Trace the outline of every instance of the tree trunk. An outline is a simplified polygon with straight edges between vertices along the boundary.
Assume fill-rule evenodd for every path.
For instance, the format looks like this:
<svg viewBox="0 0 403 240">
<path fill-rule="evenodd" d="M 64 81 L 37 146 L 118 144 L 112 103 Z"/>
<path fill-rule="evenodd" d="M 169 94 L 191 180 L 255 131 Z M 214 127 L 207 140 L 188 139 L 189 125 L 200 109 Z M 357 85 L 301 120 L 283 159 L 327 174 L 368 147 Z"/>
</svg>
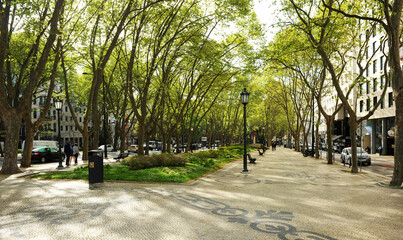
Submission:
<svg viewBox="0 0 403 240">
<path fill-rule="evenodd" d="M 120 140 L 120 152 L 123 153 L 125 151 L 126 147 L 127 147 L 125 143 L 125 139 L 127 135 L 127 133 L 124 128 L 124 125 L 121 129 L 122 133 L 121 131 L 121 134 L 119 134 Z"/>
<path fill-rule="evenodd" d="M 26 168 L 31 166 L 31 156 L 33 148 L 34 132 L 32 132 L 31 128 L 27 126 L 29 126 L 29 124 L 26 124 L 26 131 L 25 140 L 21 163 L 20 167 Z"/>
<path fill-rule="evenodd" d="M 83 138 L 83 153 L 82 160 L 84 161 L 88 160 L 89 144 L 89 132 L 87 131 L 88 127 L 87 125 L 84 125 L 84 130 L 82 134 Z"/>
<path fill-rule="evenodd" d="M 138 121 L 139 126 L 138 129 L 138 155 L 144 155 L 144 146 L 143 148 L 144 140 L 144 120 L 141 118 L 139 118 Z"/>
<path fill-rule="evenodd" d="M 329 164 L 333 164 L 333 149 L 332 136 L 332 132 L 333 118 L 331 117 L 328 119 L 326 119 L 327 133 L 327 163 Z"/>
<path fill-rule="evenodd" d="M 401 186 L 403 182 L 403 165 L 402 161 L 403 157 L 403 95 L 402 88 L 395 96 L 395 137 L 394 160 L 394 169 L 391 183 L 389 184 L 397 186 Z"/>
<path fill-rule="evenodd" d="M 356 132 L 357 127 L 358 125 L 354 117 L 350 115 L 350 120 L 349 118 L 350 128 L 351 147 L 351 158 L 352 166 L 351 172 L 354 173 L 358 173 L 358 168 L 357 151 Z"/>
<path fill-rule="evenodd" d="M 16 113 L 16 109 L 11 109 L 8 114 L 4 114 L 2 118 L 5 130 L 6 137 L 4 147 L 4 156 L 5 154 L 4 160 L 0 174 L 9 174 L 22 173 L 21 169 L 19 169 L 17 160 L 18 152 L 18 146 L 19 136 L 20 124 L 22 119 Z"/>
<path fill-rule="evenodd" d="M 315 146 L 316 144 L 315 153 L 315 158 L 318 159 L 319 159 L 319 127 L 321 119 L 321 115 L 322 115 L 320 111 L 318 113 L 318 118 L 315 128 L 316 126 L 315 131 Z M 312 148 L 314 147 L 313 145 Z"/>
</svg>

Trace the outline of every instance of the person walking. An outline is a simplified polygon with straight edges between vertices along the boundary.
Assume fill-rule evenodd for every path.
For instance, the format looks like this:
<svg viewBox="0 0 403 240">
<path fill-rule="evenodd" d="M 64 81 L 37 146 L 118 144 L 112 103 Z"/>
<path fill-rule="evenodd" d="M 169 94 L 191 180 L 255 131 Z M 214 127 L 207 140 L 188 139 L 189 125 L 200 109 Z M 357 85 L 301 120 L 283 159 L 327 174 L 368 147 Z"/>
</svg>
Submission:
<svg viewBox="0 0 403 240">
<path fill-rule="evenodd" d="M 66 165 L 67 167 L 70 166 L 70 158 L 72 154 L 72 149 L 70 143 L 71 142 L 67 142 L 64 147 L 64 152 L 66 156 Z"/>
<path fill-rule="evenodd" d="M 79 164 L 78 163 L 78 159 L 79 151 L 78 145 L 76 142 L 73 146 L 72 151 L 73 149 L 73 155 L 75 159 L 75 165 Z"/>
</svg>

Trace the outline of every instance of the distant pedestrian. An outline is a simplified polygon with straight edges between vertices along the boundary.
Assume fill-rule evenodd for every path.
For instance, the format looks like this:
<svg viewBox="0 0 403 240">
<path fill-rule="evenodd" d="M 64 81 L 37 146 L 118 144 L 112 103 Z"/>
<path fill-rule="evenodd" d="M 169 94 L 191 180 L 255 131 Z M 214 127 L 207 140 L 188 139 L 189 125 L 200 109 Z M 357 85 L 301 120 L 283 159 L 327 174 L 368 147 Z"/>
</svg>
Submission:
<svg viewBox="0 0 403 240">
<path fill-rule="evenodd" d="M 66 166 L 70 166 L 70 159 L 72 155 L 72 148 L 70 144 L 70 142 L 67 142 L 64 147 L 64 151 L 66 158 Z"/>
<path fill-rule="evenodd" d="M 379 155 L 382 155 L 382 146 L 380 144 L 379 149 Z"/>
<path fill-rule="evenodd" d="M 73 155 L 75 159 L 75 165 L 79 164 L 78 163 L 78 159 L 79 151 L 78 145 L 76 142 L 73 146 L 72 151 L 73 149 Z"/>
<path fill-rule="evenodd" d="M 272 141 L 272 145 L 271 143 L 272 147 L 272 151 L 275 151 L 276 149 L 276 142 Z"/>
</svg>

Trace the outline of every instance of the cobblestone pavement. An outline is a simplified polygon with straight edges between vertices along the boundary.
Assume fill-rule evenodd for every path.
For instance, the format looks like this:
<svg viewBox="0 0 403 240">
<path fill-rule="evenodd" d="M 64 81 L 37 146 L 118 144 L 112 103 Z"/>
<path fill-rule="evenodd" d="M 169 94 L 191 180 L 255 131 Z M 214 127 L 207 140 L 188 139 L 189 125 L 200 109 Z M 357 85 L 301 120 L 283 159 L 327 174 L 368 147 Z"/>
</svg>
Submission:
<svg viewBox="0 0 403 240">
<path fill-rule="evenodd" d="M 277 148 L 277 151 L 267 151 L 264 156 L 256 156 L 257 164 L 248 166 L 250 173 L 242 175 L 242 161 L 237 161 L 214 173 L 188 184 L 164 184 L 113 182 L 100 183 L 95 189 L 90 190 L 87 182 L 79 180 L 41 180 L 11 176 L 0 181 L 0 239 L 157 239 L 331 239 L 402 239 L 403 231 L 403 190 L 390 188 L 383 185 L 391 179 L 372 173 L 352 174 L 340 164 L 328 165 L 322 160 L 316 160 L 285 148 Z"/>
</svg>

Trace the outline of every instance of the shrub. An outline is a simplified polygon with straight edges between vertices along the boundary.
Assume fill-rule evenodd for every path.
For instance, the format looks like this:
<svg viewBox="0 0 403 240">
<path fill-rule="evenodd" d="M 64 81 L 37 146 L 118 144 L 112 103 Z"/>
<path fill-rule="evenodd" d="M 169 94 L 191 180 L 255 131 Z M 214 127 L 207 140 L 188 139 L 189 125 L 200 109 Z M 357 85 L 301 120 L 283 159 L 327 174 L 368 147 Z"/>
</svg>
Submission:
<svg viewBox="0 0 403 240">
<path fill-rule="evenodd" d="M 164 153 L 165 154 L 154 155 L 150 156 L 146 155 L 140 156 L 134 156 L 127 158 L 122 161 L 122 164 L 130 167 L 130 170 L 136 170 L 152 168 L 159 167 L 173 167 L 186 166 L 187 160 L 179 155 L 176 155 Z"/>
<path fill-rule="evenodd" d="M 214 165 L 215 163 L 215 161 L 207 157 L 209 155 L 205 154 L 201 154 L 197 153 L 197 154 L 192 155 L 189 157 L 188 158 L 189 162 L 193 164 L 205 167 L 210 167 Z M 201 157 L 199 156 L 200 154 L 201 156 Z"/>
</svg>

